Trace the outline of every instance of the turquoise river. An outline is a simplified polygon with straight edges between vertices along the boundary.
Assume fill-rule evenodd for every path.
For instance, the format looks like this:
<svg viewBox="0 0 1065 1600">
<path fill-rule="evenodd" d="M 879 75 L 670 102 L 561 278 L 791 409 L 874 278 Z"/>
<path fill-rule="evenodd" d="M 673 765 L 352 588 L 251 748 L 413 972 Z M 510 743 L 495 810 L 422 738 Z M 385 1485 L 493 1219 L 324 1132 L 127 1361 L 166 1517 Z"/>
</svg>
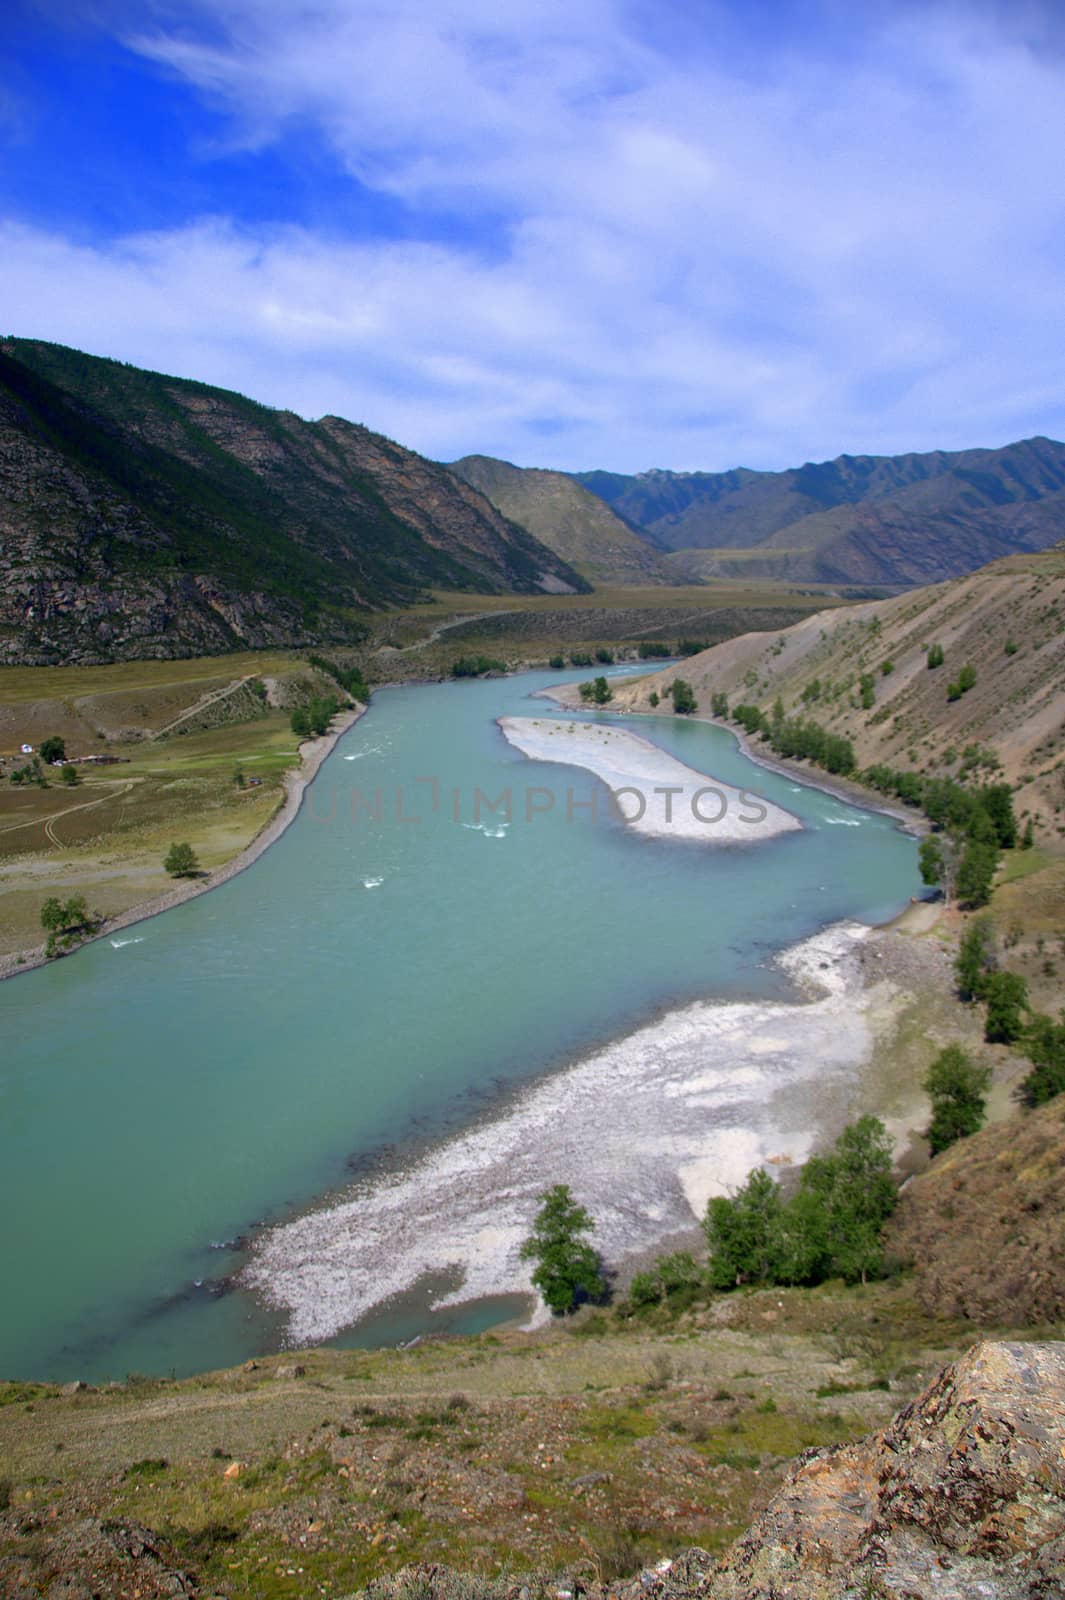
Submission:
<svg viewBox="0 0 1065 1600">
<path fill-rule="evenodd" d="M 246 1260 L 249 1233 L 303 1213 L 498 1115 L 517 1092 L 671 1009 L 703 997 L 767 1002 L 792 996 L 775 954 L 840 919 L 882 922 L 920 891 L 914 841 L 890 820 L 750 763 L 724 729 L 666 718 L 623 722 L 697 769 L 769 797 L 802 818 L 804 831 L 733 849 L 639 837 L 610 815 L 566 814 L 565 788 L 586 801 L 598 785 L 588 772 L 529 761 L 506 744 L 494 719 L 557 713 L 529 695 L 556 677 L 544 671 L 498 680 L 385 689 L 325 763 L 295 823 L 251 868 L 212 892 L 1 985 L 0 1174 L 4 1220 L 0 1376 L 103 1379 L 135 1372 L 183 1374 L 233 1363 L 284 1342 L 284 1318 L 231 1279 Z M 428 1315 L 413 1296 L 343 1337 L 390 1343 L 420 1332 Z M 513 1310 L 513 1301 L 488 1298 L 452 1313 L 449 1328 L 481 1327 Z M 516 801 L 511 825 L 473 816 L 475 788 L 494 798 L 510 784 Z M 553 809 L 524 822 L 524 786 L 541 784 L 559 797 Z M 380 821 L 356 799 L 383 791 Z"/>
</svg>

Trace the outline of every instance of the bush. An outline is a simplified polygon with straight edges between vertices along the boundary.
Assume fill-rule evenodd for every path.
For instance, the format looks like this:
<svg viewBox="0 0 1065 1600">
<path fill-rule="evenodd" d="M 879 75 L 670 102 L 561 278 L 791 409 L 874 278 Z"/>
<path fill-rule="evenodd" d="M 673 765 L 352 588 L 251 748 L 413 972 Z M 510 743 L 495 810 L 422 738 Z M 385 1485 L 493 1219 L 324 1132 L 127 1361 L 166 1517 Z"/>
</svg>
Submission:
<svg viewBox="0 0 1065 1600">
<path fill-rule="evenodd" d="M 714 716 L 727 719 L 729 714 L 728 698 L 724 692 L 716 691 L 711 694 L 711 711 Z"/>
<path fill-rule="evenodd" d="M 506 669 L 505 662 L 482 655 L 461 657 L 452 662 L 451 669 L 452 676 L 457 678 L 481 676 L 492 672 L 505 673 Z M 590 657 L 580 664 L 590 664 Z"/>
<path fill-rule="evenodd" d="M 685 680 L 677 677 L 672 684 L 672 697 L 674 712 L 681 714 L 693 714 L 697 709 L 697 703 L 691 685 Z"/>
<path fill-rule="evenodd" d="M 652 641 L 644 640 L 639 643 L 638 654 L 641 659 L 668 658 L 670 654 L 669 644 L 659 641 Z"/>
<path fill-rule="evenodd" d="M 564 656 L 559 655 L 555 655 L 550 658 L 549 665 L 552 669 L 559 670 L 564 669 L 566 664 Z"/>
<path fill-rule="evenodd" d="M 602 664 L 613 664 L 615 659 L 613 652 L 604 647 L 598 647 L 595 652 L 595 661 Z"/>
<path fill-rule="evenodd" d="M 588 1212 L 574 1201 L 568 1185 L 558 1184 L 540 1195 L 541 1205 L 534 1222 L 533 1232 L 521 1247 L 521 1259 L 536 1262 L 531 1278 L 551 1311 L 557 1315 L 569 1313 L 583 1300 L 599 1301 L 605 1296 L 606 1289 L 597 1254 L 585 1238 L 595 1227 Z"/>
<path fill-rule="evenodd" d="M 570 665 L 577 667 L 588 667 L 593 665 L 593 659 L 592 655 L 586 652 L 573 652 L 570 657 Z"/>
<path fill-rule="evenodd" d="M 976 671 L 970 664 L 962 667 L 956 680 L 948 685 L 947 697 L 949 701 L 955 701 L 960 698 L 976 684 Z"/>
<path fill-rule="evenodd" d="M 172 842 L 164 860 L 164 869 L 171 877 L 191 877 L 199 872 L 199 862 L 191 845 L 187 842 Z"/>
<path fill-rule="evenodd" d="M 605 676 L 599 676 L 594 679 L 592 699 L 596 705 L 603 705 L 607 703 L 613 698 L 611 689 Z"/>
<path fill-rule="evenodd" d="M 79 775 L 77 769 L 73 764 L 67 763 L 61 768 L 61 779 L 64 784 L 71 787 L 79 785 Z"/>
<path fill-rule="evenodd" d="M 926 1133 L 933 1157 L 958 1139 L 970 1136 L 984 1125 L 986 1106 L 986 1092 L 990 1082 L 990 1068 L 975 1064 L 959 1045 L 950 1045 L 941 1050 L 933 1061 L 922 1084 L 932 1103 L 932 1117 Z"/>
<path fill-rule="evenodd" d="M 649 697 L 649 703 L 652 708 L 655 708 L 659 705 L 660 701 L 657 691 L 652 691 Z"/>
<path fill-rule="evenodd" d="M 927 659 L 927 665 L 929 669 L 934 669 L 940 667 L 944 661 L 944 654 L 943 647 L 938 644 L 934 644 L 928 648 Z"/>
</svg>

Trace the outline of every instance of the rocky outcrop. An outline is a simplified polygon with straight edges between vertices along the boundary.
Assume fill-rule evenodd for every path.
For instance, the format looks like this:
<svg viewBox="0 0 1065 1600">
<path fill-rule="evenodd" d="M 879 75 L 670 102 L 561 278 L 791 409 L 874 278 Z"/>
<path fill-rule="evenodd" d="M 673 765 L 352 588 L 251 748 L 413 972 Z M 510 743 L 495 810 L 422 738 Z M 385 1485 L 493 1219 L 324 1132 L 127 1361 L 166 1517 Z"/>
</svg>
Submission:
<svg viewBox="0 0 1065 1600">
<path fill-rule="evenodd" d="M 795 1469 L 773 1501 L 728 1554 L 706 1591 L 716 1600 L 853 1600 L 858 1596 L 910 1600 L 1050 1600 L 1065 1593 L 1065 1344 L 983 1343 L 949 1368 L 881 1433 L 850 1447 L 813 1453 Z"/>
</svg>

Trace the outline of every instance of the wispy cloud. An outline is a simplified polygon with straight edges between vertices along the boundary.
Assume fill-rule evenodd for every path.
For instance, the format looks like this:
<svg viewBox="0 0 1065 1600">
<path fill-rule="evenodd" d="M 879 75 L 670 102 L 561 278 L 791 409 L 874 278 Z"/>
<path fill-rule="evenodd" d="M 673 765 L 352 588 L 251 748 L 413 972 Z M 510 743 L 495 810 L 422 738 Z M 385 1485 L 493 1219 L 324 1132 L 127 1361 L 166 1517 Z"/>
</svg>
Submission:
<svg viewBox="0 0 1065 1600">
<path fill-rule="evenodd" d="M 240 230 L 223 216 L 89 248 L 15 225 L 4 236 L 0 284 L 9 322 L 26 331 L 223 382 L 311 414 L 339 410 L 442 458 L 476 449 L 566 467 L 779 465 L 836 453 L 1001 442 L 1029 431 L 1063 431 L 1061 265 L 1065 240 L 1063 60 L 1045 8 L 893 5 L 871 10 L 859 29 L 833 5 L 780 7 L 780 26 L 753 34 L 752 11 L 706 6 L 698 29 L 610 0 L 516 0 L 501 13 L 483 0 L 291 3 L 218 0 L 209 23 L 142 26 L 124 40 L 157 70 L 178 75 L 225 115 L 233 145 L 259 149 L 311 124 L 358 182 L 401 201 L 411 220 L 405 240 L 290 229 Z"/>
</svg>

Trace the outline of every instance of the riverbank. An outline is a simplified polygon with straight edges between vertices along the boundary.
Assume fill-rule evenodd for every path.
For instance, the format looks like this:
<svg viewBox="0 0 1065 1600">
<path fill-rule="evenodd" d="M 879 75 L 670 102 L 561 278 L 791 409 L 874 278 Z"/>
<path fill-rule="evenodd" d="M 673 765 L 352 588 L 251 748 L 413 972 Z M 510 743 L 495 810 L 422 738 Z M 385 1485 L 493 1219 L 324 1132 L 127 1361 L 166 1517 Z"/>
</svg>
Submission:
<svg viewBox="0 0 1065 1600">
<path fill-rule="evenodd" d="M 696 1230 L 710 1196 L 731 1191 L 759 1164 L 780 1171 L 799 1166 L 851 1118 L 871 1110 L 885 1118 L 900 1154 L 909 1162 L 927 1109 L 918 1085 L 930 1051 L 921 1029 L 950 1032 L 949 956 L 935 941 L 846 922 L 826 929 L 778 956 L 797 993 L 794 1002 L 699 1002 L 668 1012 L 519 1092 L 505 1110 L 386 1175 L 361 1181 L 337 1201 L 262 1233 L 238 1282 L 287 1319 L 287 1339 L 293 1346 L 321 1342 L 358 1323 L 432 1273 L 455 1272 L 461 1281 L 435 1299 L 435 1310 L 506 1295 L 531 1295 L 529 1270 L 519 1257 L 541 1190 L 551 1182 L 567 1182 L 596 1220 L 596 1244 L 611 1271 L 624 1280 L 637 1260 Z"/>
<path fill-rule="evenodd" d="M 299 748 L 300 766 L 282 776 L 283 794 L 279 806 L 243 849 L 220 867 L 200 877 L 176 883 L 168 891 L 106 918 L 77 948 L 151 918 L 217 888 L 248 868 L 276 842 L 299 814 L 304 795 L 324 762 L 342 736 L 366 711 L 365 705 L 338 714 L 326 736 L 301 742 Z M 44 943 L 30 949 L 0 955 L 0 980 L 18 975 L 47 963 Z"/>
</svg>

